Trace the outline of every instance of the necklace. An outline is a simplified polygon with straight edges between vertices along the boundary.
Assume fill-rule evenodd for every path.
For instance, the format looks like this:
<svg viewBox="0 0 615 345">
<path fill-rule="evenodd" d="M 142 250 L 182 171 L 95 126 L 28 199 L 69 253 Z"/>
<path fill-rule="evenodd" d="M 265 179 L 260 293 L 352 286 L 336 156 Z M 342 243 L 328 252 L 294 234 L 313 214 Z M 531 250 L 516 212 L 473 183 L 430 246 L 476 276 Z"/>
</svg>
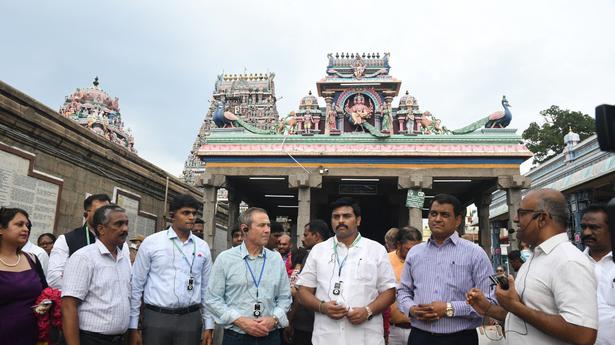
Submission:
<svg viewBox="0 0 615 345">
<path fill-rule="evenodd" d="M 1 258 L 0 257 L 0 262 L 7 266 L 8 267 L 15 267 L 20 264 L 21 256 L 22 255 L 18 254 L 18 258 L 15 264 L 9 264 L 6 262 Z"/>
</svg>

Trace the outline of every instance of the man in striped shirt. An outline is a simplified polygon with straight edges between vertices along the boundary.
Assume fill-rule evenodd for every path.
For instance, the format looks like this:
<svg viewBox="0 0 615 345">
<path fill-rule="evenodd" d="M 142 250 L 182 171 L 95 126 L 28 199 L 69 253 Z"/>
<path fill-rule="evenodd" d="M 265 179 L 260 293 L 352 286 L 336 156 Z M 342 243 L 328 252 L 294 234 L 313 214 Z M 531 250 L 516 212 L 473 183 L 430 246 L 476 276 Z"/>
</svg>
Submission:
<svg viewBox="0 0 615 345">
<path fill-rule="evenodd" d="M 99 240 L 76 251 L 68 260 L 64 275 L 62 299 L 63 329 L 67 345 L 115 345 L 124 343 L 124 336 L 129 324 L 130 300 L 130 282 L 131 266 L 128 258 L 123 255 L 120 247 L 125 241 L 128 234 L 128 220 L 125 210 L 115 205 L 106 205 L 96 211 L 93 218 L 93 224 L 99 235 Z"/>
<path fill-rule="evenodd" d="M 474 243 L 461 239 L 456 230 L 462 222 L 462 206 L 458 199 L 452 195 L 440 194 L 433 198 L 428 217 L 428 224 L 432 233 L 431 237 L 428 241 L 415 246 L 411 249 L 406 258 L 397 295 L 398 309 L 410 317 L 412 326 L 409 341 L 412 345 L 421 344 L 478 344 L 478 336 L 476 330 L 482 323 L 482 318 L 466 302 L 465 292 L 474 287 L 480 288 L 487 296 L 489 292 L 489 275 L 493 274 L 493 269 L 484 250 Z"/>
</svg>

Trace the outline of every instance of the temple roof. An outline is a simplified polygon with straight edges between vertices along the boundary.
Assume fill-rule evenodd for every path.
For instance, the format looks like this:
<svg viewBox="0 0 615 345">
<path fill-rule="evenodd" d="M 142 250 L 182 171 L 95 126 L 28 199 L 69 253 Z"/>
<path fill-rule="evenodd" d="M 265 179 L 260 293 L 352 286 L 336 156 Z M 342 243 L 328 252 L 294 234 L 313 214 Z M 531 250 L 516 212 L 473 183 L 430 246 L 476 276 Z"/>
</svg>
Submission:
<svg viewBox="0 0 615 345">
<path fill-rule="evenodd" d="M 124 128 L 124 124 L 121 118 L 118 98 L 109 96 L 105 91 L 99 88 L 99 84 L 98 77 L 95 77 L 92 87 L 81 89 L 77 89 L 73 94 L 66 96 L 65 101 L 59 111 L 60 114 L 73 120 L 85 127 L 90 129 L 97 134 L 127 149 L 132 152 L 137 152 L 134 148 L 134 140 L 130 128 Z"/>
</svg>

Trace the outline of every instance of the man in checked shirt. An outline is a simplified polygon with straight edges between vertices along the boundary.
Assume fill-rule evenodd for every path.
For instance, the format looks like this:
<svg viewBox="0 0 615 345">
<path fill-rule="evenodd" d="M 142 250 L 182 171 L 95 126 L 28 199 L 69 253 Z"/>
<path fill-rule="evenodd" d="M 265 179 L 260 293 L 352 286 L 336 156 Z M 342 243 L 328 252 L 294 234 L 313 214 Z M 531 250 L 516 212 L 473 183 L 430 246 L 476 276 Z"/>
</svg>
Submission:
<svg viewBox="0 0 615 345">
<path fill-rule="evenodd" d="M 478 344 L 478 336 L 476 330 L 482 323 L 482 318 L 466 302 L 465 292 L 474 287 L 481 289 L 485 295 L 489 295 L 489 276 L 493 274 L 493 269 L 484 250 L 474 243 L 461 239 L 456 231 L 462 220 L 462 205 L 455 196 L 440 193 L 433 198 L 428 217 L 428 224 L 432 233 L 431 238 L 426 242 L 414 246 L 407 255 L 397 295 L 398 308 L 404 313 L 410 316 L 412 326 L 409 339 L 409 344 Z"/>
</svg>

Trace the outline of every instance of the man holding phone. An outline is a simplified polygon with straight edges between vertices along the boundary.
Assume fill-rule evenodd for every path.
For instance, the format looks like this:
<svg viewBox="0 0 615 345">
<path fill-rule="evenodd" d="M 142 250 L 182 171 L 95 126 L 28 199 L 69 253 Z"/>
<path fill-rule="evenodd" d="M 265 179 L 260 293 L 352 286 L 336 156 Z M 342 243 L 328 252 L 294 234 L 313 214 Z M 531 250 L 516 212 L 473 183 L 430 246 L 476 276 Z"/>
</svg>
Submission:
<svg viewBox="0 0 615 345">
<path fill-rule="evenodd" d="M 506 344 L 595 344 L 598 323 L 597 318 L 596 280 L 590 261 L 575 247 L 569 242 L 566 232 L 566 226 L 569 218 L 567 201 L 561 192 L 551 189 L 541 189 L 529 193 L 521 202 L 514 221 L 519 225 L 517 235 L 519 240 L 527 242 L 533 250 L 533 256 L 519 270 L 516 281 L 510 275 L 508 278 L 509 288 L 504 290 L 499 283 L 495 293 L 499 305 L 491 304 L 479 289 L 470 289 L 467 295 L 468 302 L 479 314 L 505 321 Z"/>
</svg>

